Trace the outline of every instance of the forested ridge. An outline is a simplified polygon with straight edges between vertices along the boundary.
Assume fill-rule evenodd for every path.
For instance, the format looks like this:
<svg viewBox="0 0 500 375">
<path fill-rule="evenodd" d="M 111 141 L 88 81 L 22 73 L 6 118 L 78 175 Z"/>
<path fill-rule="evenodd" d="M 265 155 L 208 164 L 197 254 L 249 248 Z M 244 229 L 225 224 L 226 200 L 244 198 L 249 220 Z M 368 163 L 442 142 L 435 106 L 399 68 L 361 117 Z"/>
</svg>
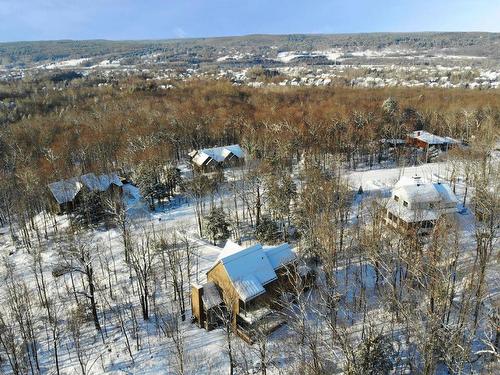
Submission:
<svg viewBox="0 0 500 375">
<path fill-rule="evenodd" d="M 23 66 L 58 60 L 90 57 L 125 58 L 129 62 L 136 63 L 141 61 L 141 56 L 155 53 L 164 55 L 166 61 L 171 62 L 193 58 L 198 62 L 213 59 L 217 52 L 235 48 L 241 51 L 258 51 L 262 53 L 269 50 L 271 45 L 280 50 L 304 50 L 308 51 L 327 48 L 354 48 L 377 49 L 391 47 L 407 48 L 420 50 L 447 49 L 465 52 L 472 52 L 482 56 L 499 57 L 495 48 L 499 41 L 499 33 L 463 32 L 424 32 L 420 33 L 376 33 L 342 34 L 333 35 L 323 34 L 257 35 L 211 38 L 194 38 L 163 40 L 115 41 L 101 40 L 74 41 L 72 40 L 0 43 L 0 64 L 8 65 Z"/>
</svg>

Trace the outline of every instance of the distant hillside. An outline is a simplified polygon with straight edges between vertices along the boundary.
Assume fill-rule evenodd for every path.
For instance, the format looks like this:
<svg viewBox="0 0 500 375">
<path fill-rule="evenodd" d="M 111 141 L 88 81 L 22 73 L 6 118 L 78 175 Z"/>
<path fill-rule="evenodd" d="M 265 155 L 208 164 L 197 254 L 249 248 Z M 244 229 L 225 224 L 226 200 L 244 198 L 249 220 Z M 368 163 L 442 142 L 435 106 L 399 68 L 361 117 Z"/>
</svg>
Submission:
<svg viewBox="0 0 500 375">
<path fill-rule="evenodd" d="M 30 67 L 60 61 L 75 59 L 90 59 L 86 64 L 90 65 L 98 60 L 120 61 L 121 65 L 135 65 L 141 63 L 146 59 L 150 62 L 171 65 L 208 64 L 230 60 L 271 60 L 276 58 L 280 52 L 294 51 L 307 52 L 339 49 L 347 52 L 369 50 L 377 51 L 387 49 L 404 50 L 410 53 L 429 53 L 440 51 L 445 55 L 473 56 L 495 61 L 500 61 L 500 33 L 372 33 L 366 34 L 311 35 L 252 35 L 236 37 L 206 38 L 145 41 L 108 41 L 104 40 L 76 41 L 65 40 L 59 41 L 0 43 L 0 65 L 8 68 L 17 67 Z M 236 53 L 238 58 L 233 58 Z"/>
</svg>

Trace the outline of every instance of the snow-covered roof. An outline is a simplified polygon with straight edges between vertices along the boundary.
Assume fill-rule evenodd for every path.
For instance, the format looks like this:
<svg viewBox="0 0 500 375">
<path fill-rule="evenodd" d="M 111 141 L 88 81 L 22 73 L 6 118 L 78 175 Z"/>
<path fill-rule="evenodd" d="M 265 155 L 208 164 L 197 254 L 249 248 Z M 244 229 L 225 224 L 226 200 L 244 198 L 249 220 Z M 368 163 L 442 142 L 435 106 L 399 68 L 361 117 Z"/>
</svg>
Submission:
<svg viewBox="0 0 500 375">
<path fill-rule="evenodd" d="M 223 152 L 226 154 L 226 158 L 229 154 L 229 152 L 235 155 L 236 157 L 241 158 L 245 157 L 245 154 L 241 147 L 237 144 L 233 145 L 231 145 L 224 147 L 225 151 Z"/>
<path fill-rule="evenodd" d="M 457 203 L 458 201 L 455 195 L 449 185 L 445 183 L 432 183 L 418 176 L 409 177 L 404 175 L 396 184 L 392 195 L 400 198 L 409 202 L 414 202 L 419 203 L 428 202 Z"/>
<path fill-rule="evenodd" d="M 219 292 L 214 282 L 207 282 L 203 287 L 203 293 L 202 298 L 204 306 L 208 309 L 218 306 L 222 303 L 222 300 Z"/>
<path fill-rule="evenodd" d="M 218 261 L 229 256 L 238 252 L 245 249 L 246 248 L 244 248 L 238 244 L 228 239 L 224 247 L 220 253 L 217 259 L 217 261 Z"/>
<path fill-rule="evenodd" d="M 433 185 L 426 183 L 427 184 L 414 185 L 410 185 L 399 187 L 393 190 L 393 194 L 406 201 L 411 203 L 424 202 L 438 202 L 440 199 L 440 195 Z"/>
<path fill-rule="evenodd" d="M 426 131 L 421 130 L 419 131 L 415 131 L 412 133 L 412 137 L 419 140 L 431 145 L 440 144 L 456 144 L 461 142 L 457 140 L 450 137 L 443 137 L 436 135 L 433 134 Z"/>
<path fill-rule="evenodd" d="M 72 178 L 51 183 L 48 185 L 49 189 L 56 200 L 60 204 L 67 203 L 73 201 L 83 186 L 87 187 L 91 191 L 98 191 L 102 192 L 107 190 L 110 186 L 112 184 L 119 186 L 123 185 L 118 175 L 114 173 L 104 174 L 97 176 L 93 173 L 89 173 L 78 177 Z"/>
<path fill-rule="evenodd" d="M 296 255 L 293 251 L 288 243 L 284 243 L 278 246 L 268 247 L 264 247 L 264 251 L 268 258 L 271 264 L 275 270 L 290 263 L 296 259 Z"/>
<path fill-rule="evenodd" d="M 443 183 L 433 183 L 434 187 L 438 192 L 440 194 L 441 200 L 445 202 L 446 203 L 458 203 L 458 199 L 451 188 L 449 184 Z"/>
<path fill-rule="evenodd" d="M 428 181 L 417 175 L 414 176 L 402 176 L 395 185 L 394 188 L 399 188 L 405 186 L 410 186 L 425 183 Z"/>
<path fill-rule="evenodd" d="M 197 152 L 192 159 L 192 162 L 197 165 L 202 166 L 206 161 L 210 159 L 210 157 L 208 154 L 201 152 Z"/>
<path fill-rule="evenodd" d="M 261 281 L 256 276 L 252 274 L 248 274 L 238 279 L 233 281 L 233 284 L 239 296 L 242 301 L 246 302 L 260 295 L 265 293 L 265 290 Z"/>
<path fill-rule="evenodd" d="M 82 187 L 82 183 L 76 178 L 67 179 L 51 183 L 48 185 L 49 189 L 56 200 L 60 204 L 64 204 L 73 201 L 76 196 Z"/>
<path fill-rule="evenodd" d="M 222 263 L 230 280 L 238 293 L 240 299 L 246 302 L 266 292 L 263 286 L 277 278 L 276 269 L 293 261 L 296 257 L 288 244 L 284 244 L 277 246 L 263 248 L 262 244 L 258 244 L 245 248 L 229 240 L 218 258 L 215 264 Z"/>
<path fill-rule="evenodd" d="M 224 146 L 222 147 L 208 148 L 189 153 L 192 158 L 192 162 L 200 166 L 207 162 L 207 160 L 212 159 L 220 163 L 225 161 L 228 156 L 232 154 L 239 158 L 244 158 L 245 154 L 239 145 L 235 144 L 235 145 Z"/>
<path fill-rule="evenodd" d="M 107 174 L 102 174 L 97 176 L 93 173 L 87 173 L 89 174 L 82 175 L 81 178 L 82 183 L 91 191 L 98 191 L 102 192 L 107 190 L 110 186 L 112 184 L 119 186 L 123 185 L 120 179 L 117 175 L 113 173 Z"/>
</svg>

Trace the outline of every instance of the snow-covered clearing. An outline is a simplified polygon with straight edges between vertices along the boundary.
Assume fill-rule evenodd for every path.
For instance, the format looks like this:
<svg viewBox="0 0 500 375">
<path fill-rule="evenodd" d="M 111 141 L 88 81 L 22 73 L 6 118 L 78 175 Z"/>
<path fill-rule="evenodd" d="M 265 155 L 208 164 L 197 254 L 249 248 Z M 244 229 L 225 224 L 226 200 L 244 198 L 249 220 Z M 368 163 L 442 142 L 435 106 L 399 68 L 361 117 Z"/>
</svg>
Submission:
<svg viewBox="0 0 500 375">
<path fill-rule="evenodd" d="M 413 166 L 397 168 L 376 169 L 356 171 L 349 171 L 346 176 L 350 184 L 355 188 L 362 186 L 364 191 L 382 192 L 388 190 L 403 176 L 412 176 L 417 175 L 430 181 L 445 181 L 448 179 L 449 175 L 447 163 L 443 162 L 438 163 L 430 163 L 417 166 Z"/>
<path fill-rule="evenodd" d="M 40 66 L 39 68 L 52 69 L 64 68 L 73 67 L 78 67 L 82 64 L 91 59 L 89 58 L 81 58 L 77 59 L 73 59 L 60 61 L 45 65 Z"/>
</svg>

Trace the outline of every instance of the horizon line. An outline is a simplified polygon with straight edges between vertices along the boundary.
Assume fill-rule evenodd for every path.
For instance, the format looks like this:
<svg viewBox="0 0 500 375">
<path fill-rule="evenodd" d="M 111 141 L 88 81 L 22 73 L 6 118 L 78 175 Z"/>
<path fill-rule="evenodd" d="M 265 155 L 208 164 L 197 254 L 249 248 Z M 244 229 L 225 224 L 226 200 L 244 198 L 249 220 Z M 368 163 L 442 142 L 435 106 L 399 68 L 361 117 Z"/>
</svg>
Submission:
<svg viewBox="0 0 500 375">
<path fill-rule="evenodd" d="M 269 36 L 280 37 L 296 35 L 297 36 L 332 36 L 355 35 L 397 34 L 500 34 L 500 31 L 479 31 L 474 31 L 381 31 L 359 32 L 331 33 L 317 33 L 313 32 L 309 33 L 262 33 L 240 34 L 230 35 L 208 36 L 197 36 L 175 37 L 168 38 L 124 39 L 108 39 L 104 38 L 86 39 L 73 39 L 69 38 L 59 39 L 20 40 L 10 41 L 0 41 L 0 44 L 47 42 L 90 42 L 94 41 L 113 42 L 150 42 L 173 41 L 193 40 L 202 39 L 217 39 L 234 38 L 257 37 L 264 37 Z"/>
</svg>

